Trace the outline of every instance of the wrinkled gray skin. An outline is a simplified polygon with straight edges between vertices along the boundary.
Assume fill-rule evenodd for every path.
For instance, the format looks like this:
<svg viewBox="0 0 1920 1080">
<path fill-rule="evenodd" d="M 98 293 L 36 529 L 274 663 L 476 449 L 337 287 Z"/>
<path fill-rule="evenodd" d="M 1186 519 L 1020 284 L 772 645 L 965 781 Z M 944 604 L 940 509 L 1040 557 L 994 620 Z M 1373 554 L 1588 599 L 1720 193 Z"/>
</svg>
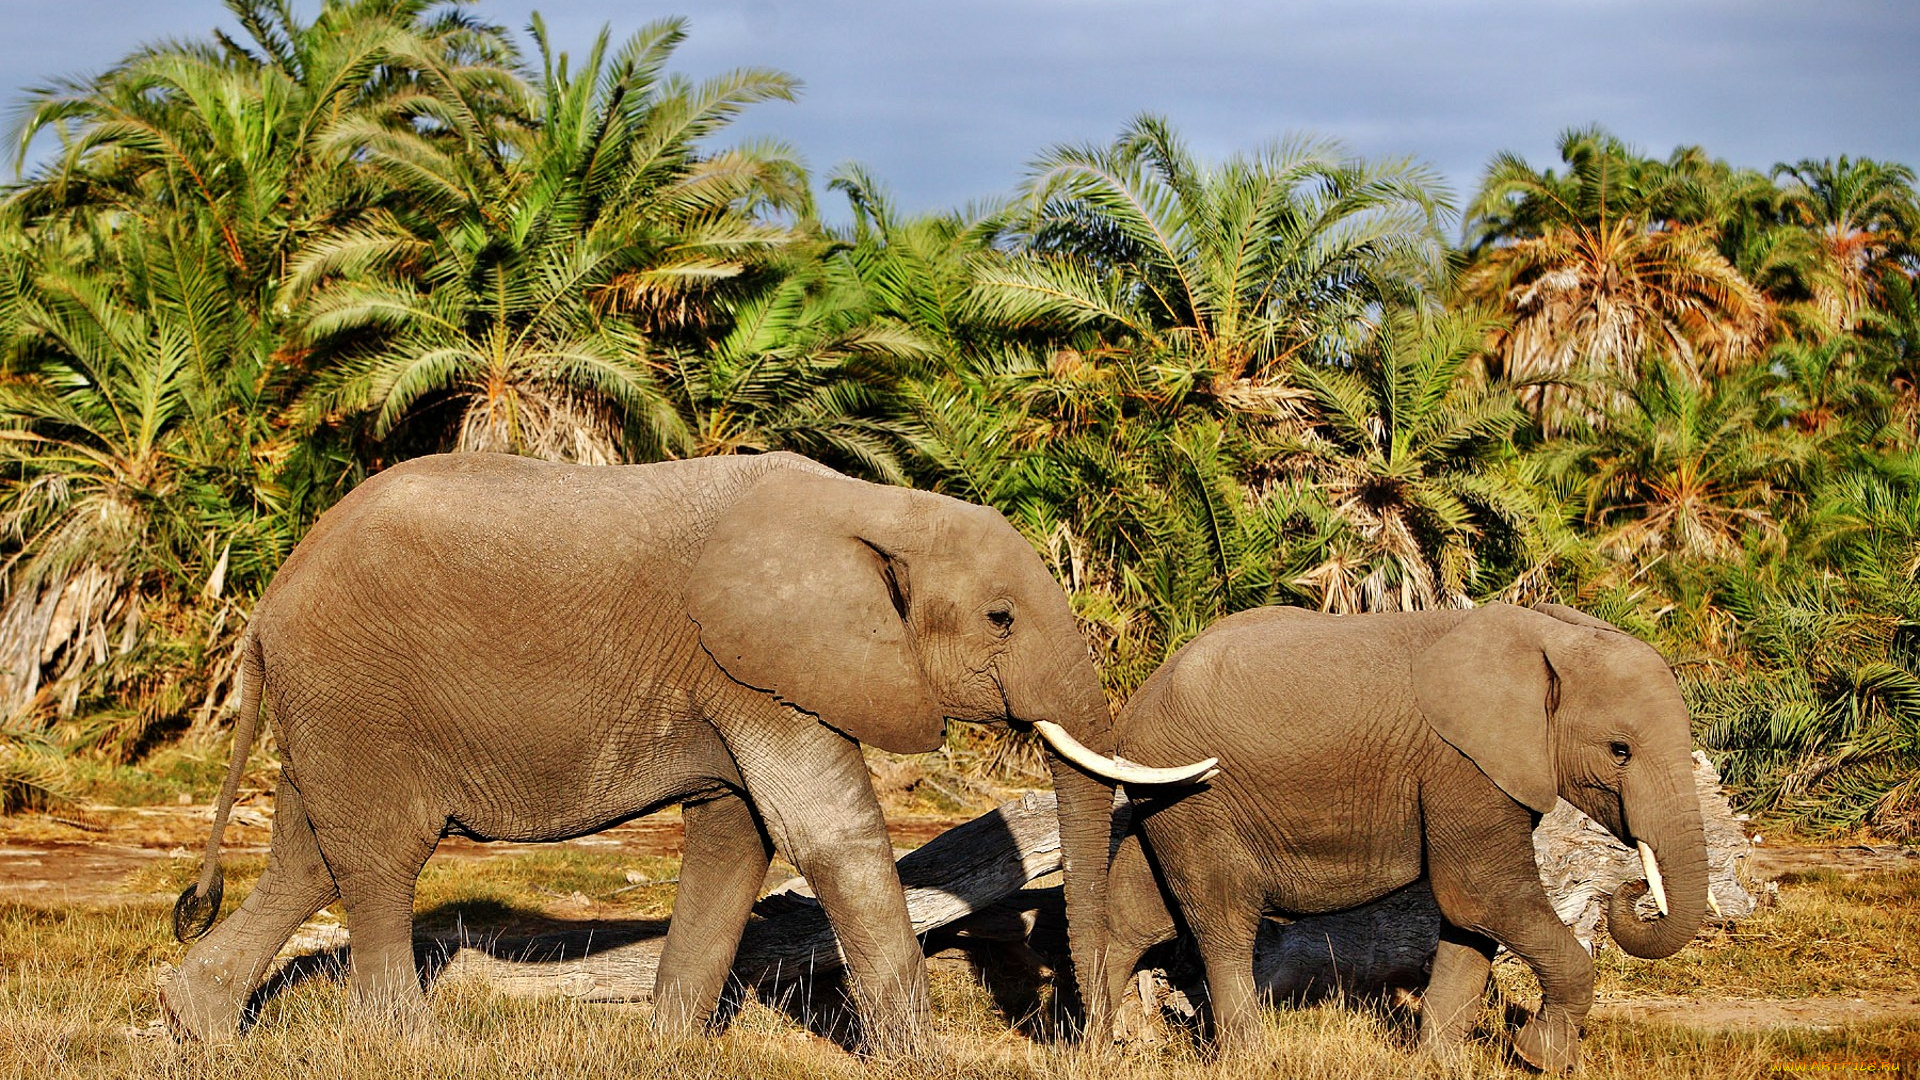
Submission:
<svg viewBox="0 0 1920 1080">
<path fill-rule="evenodd" d="M 192 948 L 162 997 L 176 1029 L 204 1040 L 236 1032 L 249 994 L 294 928 L 338 897 L 351 935 L 350 980 L 358 1000 L 410 1027 L 428 1019 L 411 943 L 415 879 L 443 834 L 545 842 L 579 835 L 673 804 L 684 804 L 687 851 L 656 987 L 656 1026 L 685 1034 L 706 1026 L 775 847 L 800 868 L 819 896 L 847 957 L 868 1048 L 888 1053 L 913 1047 L 927 1031 L 926 976 L 859 743 L 905 753 L 938 748 L 945 717 L 985 723 L 1052 719 L 1099 753 L 1112 752 L 1110 710 L 1063 593 L 1030 547 L 997 512 L 934 494 L 855 481 L 790 453 L 619 467 L 565 466 L 500 455 L 460 454 L 414 460 L 373 477 L 325 513 L 282 567 L 252 615 L 233 771 L 219 808 L 202 889 L 183 895 L 177 919 L 189 937 L 217 912 L 217 841 L 262 700 L 269 707 L 282 757 L 269 868 L 241 907 Z M 1112 786 L 1055 759 L 1074 955 L 1094 1021 L 1103 1022 L 1100 982 Z"/>
<path fill-rule="evenodd" d="M 1554 604 L 1533 610 L 1497 604 L 1475 610 L 1336 616 L 1289 608 L 1258 609 L 1223 619 L 1180 650 L 1138 691 L 1116 720 L 1118 752 L 1127 757 L 1177 756 L 1200 745 L 1219 755 L 1223 775 L 1201 790 L 1144 799 L 1110 869 L 1108 989 L 1115 1008 L 1144 949 L 1175 932 L 1164 898 L 1169 893 L 1203 954 L 1218 1037 L 1225 1048 L 1247 1043 L 1259 1028 L 1251 961 L 1261 913 L 1308 915 L 1354 908 L 1427 876 L 1445 923 L 1422 1008 L 1422 1046 L 1446 1051 L 1459 1044 L 1477 1016 L 1496 943 L 1532 967 L 1543 988 L 1543 1008 L 1514 1038 L 1517 1052 L 1536 1067 L 1561 1072 L 1577 1062 L 1579 1025 L 1593 1003 L 1592 962 L 1544 895 L 1530 834 L 1558 794 L 1629 844 L 1649 843 L 1665 880 L 1670 914 L 1649 923 L 1633 915 L 1638 884 L 1615 893 L 1609 911 L 1612 936 L 1631 955 L 1657 959 L 1678 951 L 1700 927 L 1707 904 L 1706 850 L 1691 768 L 1688 714 L 1670 670 L 1653 649 L 1600 621 Z"/>
</svg>

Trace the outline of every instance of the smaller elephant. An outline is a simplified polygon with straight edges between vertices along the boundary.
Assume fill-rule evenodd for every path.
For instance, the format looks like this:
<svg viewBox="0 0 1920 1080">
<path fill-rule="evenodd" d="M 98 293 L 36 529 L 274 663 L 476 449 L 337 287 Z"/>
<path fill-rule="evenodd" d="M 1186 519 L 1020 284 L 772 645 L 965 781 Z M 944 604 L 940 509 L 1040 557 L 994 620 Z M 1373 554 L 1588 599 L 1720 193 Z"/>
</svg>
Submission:
<svg viewBox="0 0 1920 1080">
<path fill-rule="evenodd" d="M 1639 850 L 1648 882 L 1625 885 L 1609 899 L 1609 932 L 1626 952 L 1646 959 L 1672 955 L 1696 934 L 1707 910 L 1707 855 L 1691 768 L 1689 716 L 1670 669 L 1653 649 L 1610 625 L 1565 607 L 1492 604 L 1480 609 L 1339 616 L 1286 607 L 1243 612 L 1217 623 L 1174 654 L 1129 701 L 1115 726 L 1118 753 L 1151 759 L 1203 744 L 1219 753 L 1222 775 L 1201 789 L 1149 793 L 1133 806 L 1133 824 L 1110 865 L 1108 989 L 1112 1011 L 1145 949 L 1174 935 L 1176 912 L 1202 953 L 1219 1042 L 1226 1048 L 1252 1040 L 1259 1023 L 1251 966 L 1263 913 L 1297 917 L 1352 909 L 1424 880 L 1444 920 L 1422 1008 L 1420 1043 L 1429 1050 L 1458 1046 L 1478 1014 L 1496 945 L 1506 947 L 1532 967 L 1543 988 L 1541 1009 L 1513 1038 L 1517 1054 L 1538 1068 L 1561 1072 L 1577 1064 L 1579 1025 L 1593 1004 L 1592 960 L 1552 908 L 1540 881 L 1530 834 L 1560 797 Z M 1644 921 L 1635 906 L 1650 890 L 1661 915 Z"/>
</svg>

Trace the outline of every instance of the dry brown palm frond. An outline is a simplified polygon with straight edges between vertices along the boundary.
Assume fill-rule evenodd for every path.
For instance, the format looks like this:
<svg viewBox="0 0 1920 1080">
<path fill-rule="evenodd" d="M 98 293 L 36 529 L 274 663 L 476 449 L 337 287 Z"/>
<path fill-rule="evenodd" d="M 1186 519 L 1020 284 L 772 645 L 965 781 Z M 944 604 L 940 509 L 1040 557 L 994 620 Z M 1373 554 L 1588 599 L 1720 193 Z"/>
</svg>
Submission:
<svg viewBox="0 0 1920 1080">
<path fill-rule="evenodd" d="M 1494 304 L 1513 314 L 1510 328 L 1493 336 L 1502 373 L 1515 383 L 1530 384 L 1523 395 L 1529 407 L 1555 425 L 1574 415 L 1603 421 L 1606 410 L 1619 404 L 1619 395 L 1599 385 L 1610 380 L 1631 380 L 1650 351 L 1673 357 L 1691 378 L 1723 374 L 1758 355 L 1771 317 L 1767 298 L 1719 254 L 1703 228 L 1644 228 L 1627 218 L 1596 226 L 1567 227 L 1492 250 L 1462 283 L 1466 294 Z"/>
<path fill-rule="evenodd" d="M 1728 504 L 1721 495 L 1708 491 L 1677 491 L 1655 484 L 1656 500 L 1618 508 L 1629 520 L 1599 538 L 1600 551 L 1636 562 L 1670 548 L 1680 555 L 1711 560 L 1728 559 L 1741 553 L 1743 538 L 1753 532 L 1770 539 L 1779 536 L 1779 526 L 1765 509 Z"/>
<path fill-rule="evenodd" d="M 1216 391 L 1218 400 L 1230 410 L 1254 416 L 1261 416 L 1283 421 L 1298 421 L 1310 416 L 1313 398 L 1310 392 L 1277 380 L 1261 380 L 1242 378 L 1227 384 Z"/>
<path fill-rule="evenodd" d="M 621 464 L 620 432 L 609 410 L 565 389 L 524 381 L 493 385 L 468 397 L 469 404 L 462 416 L 456 446 L 459 451 L 526 454 L 548 460 L 598 465 Z"/>
<path fill-rule="evenodd" d="M 127 651 L 127 626 L 136 625 L 138 600 L 123 568 L 90 562 L 59 572 L 17 579 L 0 609 L 0 709 L 14 718 L 48 705 L 59 717 L 73 714 L 86 672 L 104 663 L 116 649 L 109 641 L 117 636 L 120 654 Z"/>
</svg>

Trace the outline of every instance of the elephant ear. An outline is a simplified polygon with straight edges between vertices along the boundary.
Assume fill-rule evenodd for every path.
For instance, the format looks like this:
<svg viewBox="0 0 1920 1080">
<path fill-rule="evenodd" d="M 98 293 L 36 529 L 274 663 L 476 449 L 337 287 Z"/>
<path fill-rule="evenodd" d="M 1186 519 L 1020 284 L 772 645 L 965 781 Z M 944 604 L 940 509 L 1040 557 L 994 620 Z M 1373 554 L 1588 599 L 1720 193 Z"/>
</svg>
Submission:
<svg viewBox="0 0 1920 1080">
<path fill-rule="evenodd" d="M 937 749 L 943 739 L 944 717 L 919 658 L 917 644 L 907 619 L 909 582 L 903 561 L 882 542 L 905 514 L 905 493 L 842 477 L 782 471 L 759 483 L 719 518 L 689 581 L 688 611 L 699 627 L 701 645 L 730 678 L 808 712 L 847 736 L 894 753 L 916 753 Z"/>
<path fill-rule="evenodd" d="M 1413 679 L 1417 703 L 1430 727 L 1477 765 L 1500 789 L 1520 803 L 1544 815 L 1552 809 L 1559 793 L 1549 745 L 1548 707 L 1554 679 L 1539 635 L 1538 615 L 1510 605 L 1491 604 L 1469 613 L 1454 629 L 1421 652 L 1414 660 Z"/>
</svg>

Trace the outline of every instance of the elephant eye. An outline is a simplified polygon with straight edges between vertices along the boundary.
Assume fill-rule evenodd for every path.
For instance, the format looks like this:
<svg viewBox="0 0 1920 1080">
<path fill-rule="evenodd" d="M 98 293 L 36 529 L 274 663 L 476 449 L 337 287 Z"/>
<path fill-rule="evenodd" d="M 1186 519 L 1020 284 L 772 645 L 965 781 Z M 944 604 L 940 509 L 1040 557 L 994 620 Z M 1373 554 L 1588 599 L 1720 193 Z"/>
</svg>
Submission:
<svg viewBox="0 0 1920 1080">
<path fill-rule="evenodd" d="M 1620 741 L 1615 741 L 1610 744 L 1610 750 L 1617 764 L 1623 766 L 1630 761 L 1632 754 L 1631 748 L 1627 743 Z"/>
<path fill-rule="evenodd" d="M 1010 607 L 1004 606 L 996 606 L 989 609 L 986 613 L 986 617 L 1000 636 L 1005 636 L 1010 632 L 1014 619 L 1014 614 Z"/>
</svg>

